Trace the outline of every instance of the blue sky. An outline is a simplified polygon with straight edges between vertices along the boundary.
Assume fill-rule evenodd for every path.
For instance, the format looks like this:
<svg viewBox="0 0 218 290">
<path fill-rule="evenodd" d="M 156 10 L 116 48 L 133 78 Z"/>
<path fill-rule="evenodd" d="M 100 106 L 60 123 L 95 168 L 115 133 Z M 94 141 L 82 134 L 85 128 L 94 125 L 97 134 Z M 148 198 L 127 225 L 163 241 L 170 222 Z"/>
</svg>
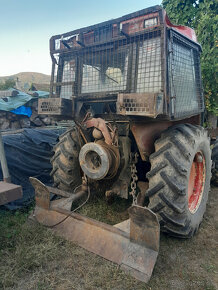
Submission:
<svg viewBox="0 0 218 290">
<path fill-rule="evenodd" d="M 104 0 L 100 1 L 94 0 L 90 1 L 86 0 L 24 0 L 0 0 L 1 13 L 0 20 L 0 37 L 1 41 L 0 50 L 0 76 L 5 76 L 21 72 L 40 72 L 50 74 L 51 68 L 51 62 L 49 52 L 49 38 L 53 35 L 70 31 L 81 27 L 90 25 L 121 16 L 147 7 L 161 4 L 161 0 L 138 0 L 134 1 L 130 0 Z"/>
</svg>

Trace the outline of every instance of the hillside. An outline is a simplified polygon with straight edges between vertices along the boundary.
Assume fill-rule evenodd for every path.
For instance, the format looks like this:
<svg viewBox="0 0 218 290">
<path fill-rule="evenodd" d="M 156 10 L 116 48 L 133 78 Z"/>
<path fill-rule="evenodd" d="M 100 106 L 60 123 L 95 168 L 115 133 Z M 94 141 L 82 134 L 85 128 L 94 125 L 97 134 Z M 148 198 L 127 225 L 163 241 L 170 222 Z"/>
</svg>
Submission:
<svg viewBox="0 0 218 290">
<path fill-rule="evenodd" d="M 30 87 L 32 83 L 43 84 L 49 84 L 50 80 L 50 76 L 45 74 L 34 72 L 21 72 L 16 74 L 8 76 L 0 77 L 0 83 L 3 82 L 8 79 L 12 79 L 16 81 L 18 78 L 19 84 L 19 88 L 24 90 L 28 90 Z"/>
</svg>

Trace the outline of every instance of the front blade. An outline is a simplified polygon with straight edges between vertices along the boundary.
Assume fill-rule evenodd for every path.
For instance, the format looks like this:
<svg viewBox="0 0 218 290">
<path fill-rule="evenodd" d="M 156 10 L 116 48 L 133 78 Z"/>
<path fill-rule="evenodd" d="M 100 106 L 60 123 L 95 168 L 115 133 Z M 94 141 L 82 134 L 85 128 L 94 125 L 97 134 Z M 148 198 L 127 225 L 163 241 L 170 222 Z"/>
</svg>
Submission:
<svg viewBox="0 0 218 290">
<path fill-rule="evenodd" d="M 135 278 L 147 283 L 150 278 L 158 255 L 159 235 L 159 224 L 154 213 L 146 208 L 136 206 L 130 207 L 130 220 L 114 226 L 109 225 L 60 208 L 53 207 L 51 201 L 51 208 L 47 209 L 36 206 L 34 213 L 34 219 L 43 224 L 50 227 L 59 235 L 100 256 L 117 264 Z"/>
</svg>

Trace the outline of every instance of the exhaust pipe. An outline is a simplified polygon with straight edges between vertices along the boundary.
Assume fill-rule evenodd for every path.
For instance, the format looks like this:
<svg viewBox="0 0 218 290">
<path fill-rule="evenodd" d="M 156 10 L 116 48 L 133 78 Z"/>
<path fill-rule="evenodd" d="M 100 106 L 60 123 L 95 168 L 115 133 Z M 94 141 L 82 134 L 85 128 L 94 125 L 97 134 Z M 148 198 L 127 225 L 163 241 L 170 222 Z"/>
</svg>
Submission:
<svg viewBox="0 0 218 290">
<path fill-rule="evenodd" d="M 83 171 L 90 179 L 95 180 L 100 180 L 104 178 L 110 179 L 115 176 L 119 167 L 120 162 L 120 158 L 119 151 L 115 146 L 109 145 L 102 141 L 98 141 L 98 143 L 91 142 L 86 144 L 82 147 L 79 155 L 79 159 L 80 165 Z"/>
</svg>

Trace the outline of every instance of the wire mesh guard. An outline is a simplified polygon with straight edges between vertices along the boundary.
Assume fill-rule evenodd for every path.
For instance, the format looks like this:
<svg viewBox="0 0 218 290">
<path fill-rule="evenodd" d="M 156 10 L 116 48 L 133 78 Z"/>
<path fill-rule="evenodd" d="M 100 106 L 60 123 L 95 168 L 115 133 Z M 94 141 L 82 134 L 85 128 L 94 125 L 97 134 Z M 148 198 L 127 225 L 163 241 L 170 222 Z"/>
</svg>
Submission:
<svg viewBox="0 0 218 290">
<path fill-rule="evenodd" d="M 159 107 L 163 108 L 163 103 L 165 98 L 165 104 L 172 110 L 168 112 L 171 116 L 178 117 L 198 113 L 203 110 L 203 100 L 200 70 L 200 59 L 199 46 L 186 38 L 170 29 L 169 33 L 165 33 L 163 26 L 130 35 L 125 35 L 125 37 L 119 33 L 114 36 L 114 29 L 110 26 L 104 26 L 95 31 L 89 32 L 82 45 L 77 43 L 76 36 L 67 37 L 65 40 L 69 49 L 64 48 L 63 53 L 56 53 L 56 65 L 52 90 L 56 96 L 67 99 L 71 99 L 72 97 L 93 96 L 99 95 L 104 96 L 123 93 L 128 94 L 141 94 L 132 98 L 127 98 L 123 105 L 127 114 L 140 113 L 142 115 L 149 115 L 151 108 L 147 103 L 149 98 L 147 96 L 143 98 L 142 94 L 150 94 L 151 99 L 158 96 L 159 103 Z M 55 49 L 59 49 L 63 48 L 63 40 L 59 39 L 55 43 Z M 159 114 L 164 113 L 157 109 Z M 131 27 L 135 28 L 133 21 Z M 155 20 L 156 25 L 159 20 Z"/>
<path fill-rule="evenodd" d="M 69 98 L 75 95 L 82 95 L 96 93 L 104 93 L 135 92 L 139 93 L 146 92 L 157 93 L 162 91 L 162 83 L 161 48 L 161 40 L 160 33 L 154 33 L 146 34 L 136 37 L 131 37 L 131 39 L 124 39 L 121 41 L 115 41 L 96 47 L 94 46 L 83 49 L 73 53 L 61 56 L 58 61 L 57 83 L 62 83 L 57 91 L 61 98 Z"/>
<path fill-rule="evenodd" d="M 95 53 L 97 54 L 84 55 L 83 58 L 82 83 L 81 88 L 81 93 L 101 92 L 116 91 L 126 90 L 127 74 L 127 70 L 129 58 L 129 49 L 123 50 L 119 48 L 116 53 L 112 51 L 108 50 Z"/>
<path fill-rule="evenodd" d="M 161 91 L 161 41 L 160 37 L 155 37 L 157 38 L 153 38 L 142 41 L 140 41 L 139 46 L 138 66 L 137 79 L 137 83 L 136 92 L 139 93 L 145 92 L 146 93 L 150 92 L 151 93 L 157 93 Z"/>
<path fill-rule="evenodd" d="M 203 109 L 203 100 L 201 83 L 200 66 L 200 61 L 198 49 L 194 48 L 190 44 L 188 45 L 179 38 L 175 37 L 170 45 L 172 45 L 172 53 L 169 59 L 168 65 L 169 67 L 169 84 L 172 98 L 175 98 L 175 116 L 178 117 L 194 113 L 197 113 Z"/>
</svg>

